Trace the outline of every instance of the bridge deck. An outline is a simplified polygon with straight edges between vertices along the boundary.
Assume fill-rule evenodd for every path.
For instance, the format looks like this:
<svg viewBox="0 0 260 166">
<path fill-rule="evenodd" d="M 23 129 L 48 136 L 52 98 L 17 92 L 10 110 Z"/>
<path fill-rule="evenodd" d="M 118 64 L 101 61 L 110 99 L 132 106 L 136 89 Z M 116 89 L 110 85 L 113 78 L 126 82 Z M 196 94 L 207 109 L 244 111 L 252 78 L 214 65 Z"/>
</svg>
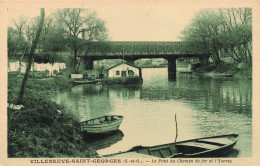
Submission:
<svg viewBox="0 0 260 166">
<path fill-rule="evenodd" d="M 88 51 L 87 55 L 90 56 L 96 57 L 101 56 L 107 56 L 112 58 L 114 56 L 135 56 L 150 57 L 151 55 L 160 57 L 176 55 L 174 56 L 198 56 L 203 54 L 190 49 L 187 43 L 179 42 L 90 42 L 87 44 L 88 50 L 86 51 Z"/>
</svg>

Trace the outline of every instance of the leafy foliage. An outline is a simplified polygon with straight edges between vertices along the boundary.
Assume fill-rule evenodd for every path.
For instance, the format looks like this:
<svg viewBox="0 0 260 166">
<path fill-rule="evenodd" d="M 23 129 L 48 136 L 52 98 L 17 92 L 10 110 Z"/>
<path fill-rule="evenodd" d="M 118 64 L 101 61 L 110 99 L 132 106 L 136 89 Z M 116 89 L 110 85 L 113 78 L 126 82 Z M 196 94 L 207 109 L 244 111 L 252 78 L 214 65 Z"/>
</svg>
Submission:
<svg viewBox="0 0 260 166">
<path fill-rule="evenodd" d="M 7 38 L 8 44 L 8 54 L 10 58 L 14 57 L 18 55 L 20 55 L 21 56 L 25 51 L 25 53 L 27 52 L 26 48 L 28 47 L 28 44 L 25 38 L 20 34 L 19 33 L 17 30 L 11 27 L 9 27 L 8 30 L 8 40 Z"/>
<path fill-rule="evenodd" d="M 210 56 L 214 63 L 218 65 L 221 63 L 220 56 L 225 54 L 231 57 L 239 63 L 244 63 L 248 66 L 252 66 L 252 9 L 248 8 L 229 8 L 225 9 L 220 9 L 216 10 L 212 9 L 207 9 L 200 11 L 189 26 L 183 31 L 183 35 L 181 39 L 189 44 L 192 49 L 206 53 Z"/>
</svg>

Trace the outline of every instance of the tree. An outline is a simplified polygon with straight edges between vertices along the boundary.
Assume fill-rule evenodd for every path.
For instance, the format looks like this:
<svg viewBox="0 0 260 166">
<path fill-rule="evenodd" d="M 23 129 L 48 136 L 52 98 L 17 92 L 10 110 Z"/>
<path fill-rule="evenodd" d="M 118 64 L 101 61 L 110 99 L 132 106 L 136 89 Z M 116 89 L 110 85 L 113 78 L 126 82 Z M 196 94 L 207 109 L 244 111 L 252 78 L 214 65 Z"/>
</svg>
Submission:
<svg viewBox="0 0 260 166">
<path fill-rule="evenodd" d="M 35 39 L 33 40 L 31 49 L 29 54 L 27 67 L 26 70 L 22 83 L 20 90 L 19 96 L 17 102 L 17 104 L 21 104 L 23 101 L 23 96 L 26 83 L 31 67 L 33 56 L 34 52 L 38 42 L 38 40 L 40 36 L 44 21 L 45 13 L 44 8 L 41 8 L 41 16 L 40 21 L 38 27 L 38 28 Z"/>
<path fill-rule="evenodd" d="M 252 9 L 248 8 L 233 8 L 229 9 L 219 9 L 219 13 L 221 17 L 222 23 L 222 30 L 220 34 L 220 39 L 223 43 L 223 47 L 222 48 L 223 52 L 227 54 L 231 57 L 236 61 L 240 63 L 242 62 L 246 64 L 248 66 L 252 66 Z"/>
<path fill-rule="evenodd" d="M 8 27 L 8 57 L 12 57 L 15 56 L 16 52 L 18 51 L 17 42 L 19 39 L 19 37 L 15 31 L 12 27 Z"/>
<path fill-rule="evenodd" d="M 11 56 L 16 56 L 17 53 L 22 54 L 20 53 L 24 52 L 27 44 L 26 40 L 24 36 L 27 20 L 27 18 L 22 16 L 20 16 L 18 20 L 14 20 L 13 18 L 13 27 L 9 26 L 8 29 L 8 55 Z"/>
<path fill-rule="evenodd" d="M 208 9 L 200 11 L 189 26 L 183 31 L 183 35 L 181 38 L 183 41 L 188 42 L 191 47 L 196 50 L 204 51 L 209 53 L 214 63 L 218 65 L 220 62 L 220 54 L 226 54 L 233 58 L 236 61 L 240 63 L 242 62 L 250 66 L 252 65 L 252 59 L 251 55 L 252 49 L 252 10 L 248 8 L 228 8 L 226 9 L 217 9 L 219 10 Z"/>
<path fill-rule="evenodd" d="M 220 20 L 218 16 L 216 15 L 214 11 L 207 9 L 208 10 L 203 10 L 199 12 L 195 18 L 193 19 L 191 24 L 182 32 L 183 36 L 181 39 L 186 42 L 194 49 L 202 53 L 205 53 L 211 56 L 211 57 L 216 64 L 220 64 L 219 52 L 218 47 L 220 43 L 219 42 L 217 37 L 220 26 L 219 27 Z"/>
<path fill-rule="evenodd" d="M 66 43 L 67 41 L 69 49 L 74 52 L 73 61 L 73 69 L 76 70 L 76 67 L 78 63 L 78 54 L 86 54 L 87 44 L 88 42 L 93 41 L 101 41 L 106 39 L 107 37 L 107 30 L 106 30 L 104 21 L 101 20 L 96 17 L 96 13 L 87 9 L 75 8 L 71 9 L 67 8 L 56 11 L 55 16 L 59 23 L 64 33 L 64 37 L 66 38 Z"/>
<path fill-rule="evenodd" d="M 38 40 L 37 48 L 37 52 L 34 56 L 34 62 L 41 63 L 53 63 L 57 60 L 62 62 L 61 58 L 63 57 L 57 55 L 56 53 L 65 49 L 66 42 L 63 36 L 63 32 L 58 26 L 55 21 L 55 19 L 52 14 L 44 19 L 44 23 L 42 29 L 41 34 Z M 31 46 L 31 44 L 35 37 L 37 32 L 38 26 L 40 22 L 40 17 L 35 17 L 30 20 L 30 24 L 27 26 L 26 33 L 28 42 Z"/>
</svg>

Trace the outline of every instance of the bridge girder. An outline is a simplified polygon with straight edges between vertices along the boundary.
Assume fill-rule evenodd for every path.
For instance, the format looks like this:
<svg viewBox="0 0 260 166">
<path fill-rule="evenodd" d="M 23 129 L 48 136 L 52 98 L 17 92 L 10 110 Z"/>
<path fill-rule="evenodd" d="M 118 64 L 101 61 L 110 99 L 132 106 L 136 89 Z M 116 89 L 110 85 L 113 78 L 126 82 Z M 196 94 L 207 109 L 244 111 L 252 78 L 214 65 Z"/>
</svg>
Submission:
<svg viewBox="0 0 260 166">
<path fill-rule="evenodd" d="M 197 57 L 204 54 L 203 51 L 199 52 L 194 51 L 192 48 L 190 48 L 188 44 L 184 42 L 88 42 L 87 45 L 88 51 L 87 55 L 97 59 L 100 57 L 104 57 L 104 56 L 108 57 L 105 59 L 114 59 L 115 57 L 130 56 L 135 56 L 139 57 L 141 56 L 144 58 L 153 58 L 149 56 L 157 56 L 155 57 L 162 56 L 197 56 Z"/>
<path fill-rule="evenodd" d="M 195 52 L 194 50 L 190 49 L 188 44 L 183 42 L 88 42 L 88 51 L 87 56 L 83 57 L 86 65 L 86 69 L 93 69 L 93 60 L 110 59 L 123 59 L 131 63 L 138 59 L 145 58 L 164 58 L 168 60 L 168 75 L 176 75 L 176 59 L 180 58 L 191 57 L 198 57 L 203 64 L 209 56 L 205 53 L 201 52 Z"/>
</svg>

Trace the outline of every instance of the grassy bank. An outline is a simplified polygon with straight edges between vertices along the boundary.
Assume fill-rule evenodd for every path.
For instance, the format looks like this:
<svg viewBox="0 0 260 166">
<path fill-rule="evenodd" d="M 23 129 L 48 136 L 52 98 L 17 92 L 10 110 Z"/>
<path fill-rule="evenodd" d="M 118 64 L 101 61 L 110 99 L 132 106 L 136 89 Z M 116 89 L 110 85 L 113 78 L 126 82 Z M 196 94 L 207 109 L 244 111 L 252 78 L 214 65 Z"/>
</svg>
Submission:
<svg viewBox="0 0 260 166">
<path fill-rule="evenodd" d="M 76 115 L 71 114 L 66 108 L 57 104 L 51 100 L 56 90 L 66 89 L 72 86 L 72 85 L 65 75 L 58 78 L 39 79 L 29 78 L 27 82 L 24 97 L 24 108 L 20 110 L 16 110 L 8 108 L 8 157 L 96 157 L 97 155 L 95 151 L 88 148 L 82 138 L 79 125 L 79 121 Z M 14 102 L 17 98 L 23 76 L 17 73 L 8 73 L 8 102 L 10 103 Z"/>
<path fill-rule="evenodd" d="M 207 66 L 202 66 L 195 69 L 195 72 L 204 73 L 209 76 L 215 76 L 215 74 L 223 73 L 228 74 L 232 74 L 234 78 L 248 78 L 252 76 L 252 69 L 251 67 L 247 67 L 243 66 L 242 68 L 239 64 L 227 63 L 223 62 L 218 65 L 210 64 Z"/>
</svg>

